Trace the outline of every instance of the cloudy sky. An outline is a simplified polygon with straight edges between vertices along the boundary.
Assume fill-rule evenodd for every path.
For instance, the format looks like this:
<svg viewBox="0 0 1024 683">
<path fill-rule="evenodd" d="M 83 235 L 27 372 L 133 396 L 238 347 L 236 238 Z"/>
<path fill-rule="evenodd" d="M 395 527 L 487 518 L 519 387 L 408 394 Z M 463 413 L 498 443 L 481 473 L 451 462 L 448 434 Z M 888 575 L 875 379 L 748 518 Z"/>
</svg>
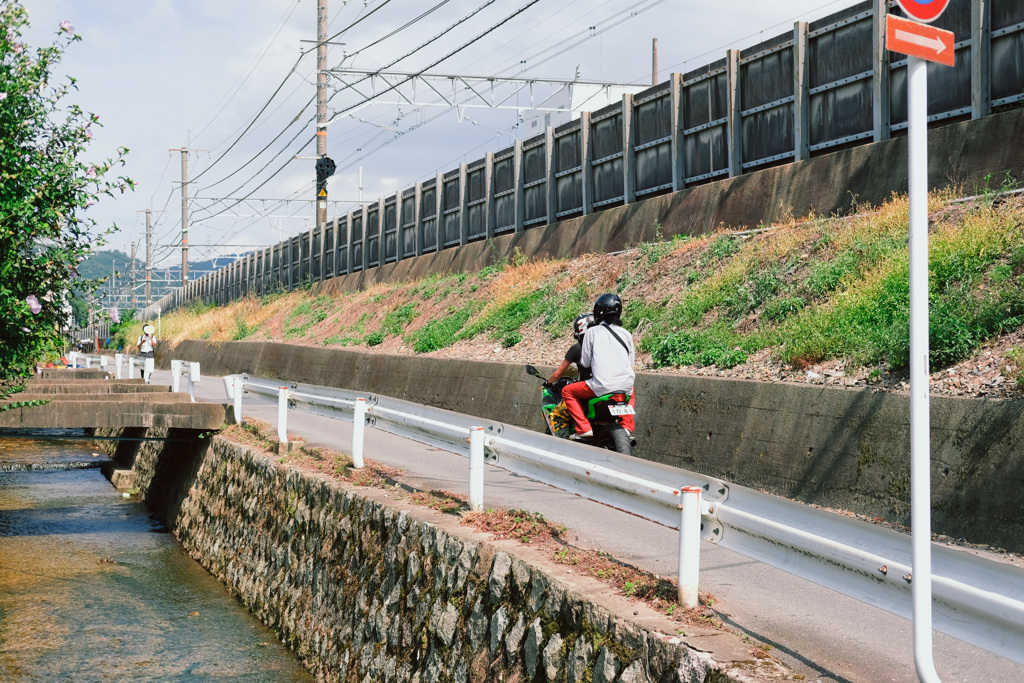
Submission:
<svg viewBox="0 0 1024 683">
<path fill-rule="evenodd" d="M 70 21 L 84 40 L 72 46 L 57 71 L 78 78 L 79 91 L 71 99 L 101 118 L 91 151 L 97 161 L 123 145 L 131 149 L 126 173 L 139 183 L 134 193 L 100 203 L 90 211 L 101 224 L 121 227 L 110 246 L 130 253 L 130 242 L 145 239 L 144 209 L 153 211 L 155 262 L 179 263 L 181 153 L 169 151 L 189 146 L 189 195 L 199 198 L 191 204 L 190 237 L 192 261 L 244 250 L 241 245 L 265 246 L 311 225 L 314 161 L 298 159 L 315 154 L 316 0 L 22 0 L 33 23 L 26 40 L 34 47 L 51 40 L 62 20 Z M 720 58 L 728 48 L 743 48 L 792 29 L 793 21 L 817 19 L 854 4 L 854 0 L 343 0 L 329 0 L 330 67 L 448 74 L 594 80 L 630 84 L 651 83 L 651 39 L 658 38 L 661 81 L 671 72 L 689 71 Z M 362 167 L 362 197 L 374 199 L 509 146 L 515 136 L 529 137 L 517 111 L 366 103 L 370 82 L 344 89 L 342 79 L 332 79 L 328 152 L 340 169 L 329 185 L 331 200 L 358 200 Z M 254 199 L 300 199 L 304 202 L 235 204 L 213 200 L 247 197 Z M 505 86 L 495 94 L 523 106 L 530 102 L 527 89 L 515 95 Z M 420 84 L 416 104 L 442 100 Z M 534 102 L 551 93 L 537 86 Z"/>
</svg>

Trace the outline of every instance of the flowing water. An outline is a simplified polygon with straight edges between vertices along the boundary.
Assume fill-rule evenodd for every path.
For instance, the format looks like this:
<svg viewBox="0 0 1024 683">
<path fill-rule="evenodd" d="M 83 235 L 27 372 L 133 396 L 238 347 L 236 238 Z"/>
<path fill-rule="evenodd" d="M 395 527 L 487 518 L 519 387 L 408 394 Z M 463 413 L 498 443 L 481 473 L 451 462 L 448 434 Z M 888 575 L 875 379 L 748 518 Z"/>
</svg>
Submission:
<svg viewBox="0 0 1024 683">
<path fill-rule="evenodd" d="M 279 643 L 273 632 L 252 617 L 229 592 L 190 557 L 142 503 L 115 490 L 97 468 L 107 457 L 93 448 L 93 441 L 59 439 L 74 432 L 34 432 L 33 438 L 0 434 L 0 681 L 190 681 L 194 680 L 311 681 L 293 654 Z"/>
</svg>

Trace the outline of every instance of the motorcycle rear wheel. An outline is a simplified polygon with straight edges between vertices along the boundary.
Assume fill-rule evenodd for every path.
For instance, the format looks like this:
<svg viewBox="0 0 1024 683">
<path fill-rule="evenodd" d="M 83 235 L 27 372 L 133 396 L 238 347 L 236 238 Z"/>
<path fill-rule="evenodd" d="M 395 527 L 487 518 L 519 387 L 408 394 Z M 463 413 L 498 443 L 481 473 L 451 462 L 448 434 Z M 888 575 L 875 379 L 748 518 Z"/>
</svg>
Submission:
<svg viewBox="0 0 1024 683">
<path fill-rule="evenodd" d="M 624 428 L 616 427 L 611 430 L 611 439 L 614 451 L 623 454 L 632 456 L 632 448 L 630 436 Z"/>
</svg>

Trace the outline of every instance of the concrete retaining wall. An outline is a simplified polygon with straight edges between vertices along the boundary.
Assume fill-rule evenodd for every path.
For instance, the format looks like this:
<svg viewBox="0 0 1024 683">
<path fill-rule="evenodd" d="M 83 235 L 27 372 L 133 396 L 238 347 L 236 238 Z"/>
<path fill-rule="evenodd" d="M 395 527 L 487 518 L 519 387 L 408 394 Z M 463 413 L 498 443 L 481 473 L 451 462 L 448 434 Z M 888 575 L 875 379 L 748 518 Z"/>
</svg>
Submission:
<svg viewBox="0 0 1024 683">
<path fill-rule="evenodd" d="M 909 399 L 905 396 L 821 387 L 638 373 L 638 456 L 706 474 L 810 503 L 840 508 L 909 525 Z M 398 356 L 260 342 L 212 343 L 185 341 L 159 360 L 164 368 L 172 357 L 200 361 L 206 374 L 242 373 L 382 394 L 541 431 L 538 384 L 518 365 L 420 357 Z M 1024 442 L 1024 401 L 932 397 L 933 528 L 939 533 L 1024 552 L 1024 522 L 1019 515 L 1024 479 L 1024 455 L 1018 445 Z"/>
<path fill-rule="evenodd" d="M 717 669 L 711 658 L 682 644 L 667 620 L 660 630 L 651 626 L 653 612 L 622 599 L 610 608 L 583 596 L 511 551 L 506 552 L 450 517 L 397 502 L 380 489 L 351 490 L 334 481 L 281 466 L 270 457 L 217 436 L 199 448 L 153 442 L 144 445 L 135 458 L 136 482 L 151 506 L 197 561 L 227 585 L 253 613 L 275 630 L 319 680 L 401 682 L 530 680 L 563 682 L 682 683 L 735 680 Z M 746 662 L 743 680 L 757 680 L 755 664 Z M 740 640 L 733 634 L 715 632 L 699 638 Z"/>
</svg>

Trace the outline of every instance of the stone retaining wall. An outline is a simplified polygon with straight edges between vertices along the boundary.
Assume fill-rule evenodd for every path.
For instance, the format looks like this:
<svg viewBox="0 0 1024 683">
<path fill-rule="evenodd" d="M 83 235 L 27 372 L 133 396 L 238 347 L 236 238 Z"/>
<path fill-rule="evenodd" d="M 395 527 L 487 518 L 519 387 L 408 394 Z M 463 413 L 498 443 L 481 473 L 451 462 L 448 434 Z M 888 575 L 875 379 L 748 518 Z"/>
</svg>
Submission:
<svg viewBox="0 0 1024 683">
<path fill-rule="evenodd" d="M 710 657 L 639 621 L 651 617 L 642 605 L 625 606 L 641 619 L 629 620 L 583 596 L 511 552 L 506 552 L 446 516 L 395 501 L 393 491 L 347 488 L 334 481 L 281 466 L 271 457 L 217 436 L 201 447 L 183 450 L 178 444 L 145 443 L 135 455 L 136 482 L 148 502 L 196 560 L 228 586 L 252 612 L 275 630 L 319 680 L 363 682 L 520 680 L 605 683 L 736 681 L 719 670 Z M 756 674 L 739 674 L 741 680 L 756 680 Z"/>
<path fill-rule="evenodd" d="M 840 508 L 909 525 L 909 400 L 908 396 L 810 385 L 770 384 L 728 379 L 637 373 L 638 456 L 814 504 Z M 541 431 L 538 384 L 520 365 L 428 357 L 395 356 L 340 349 L 257 342 L 212 343 L 186 340 L 159 359 L 165 368 L 171 357 L 200 361 L 206 374 L 242 373 L 380 394 Z M 1024 453 L 1017 445 L 1024 442 L 1024 400 L 932 397 L 932 441 L 933 529 L 939 533 L 1024 552 L 1024 520 L 1019 513 L 1020 492 L 1024 487 Z"/>
</svg>

